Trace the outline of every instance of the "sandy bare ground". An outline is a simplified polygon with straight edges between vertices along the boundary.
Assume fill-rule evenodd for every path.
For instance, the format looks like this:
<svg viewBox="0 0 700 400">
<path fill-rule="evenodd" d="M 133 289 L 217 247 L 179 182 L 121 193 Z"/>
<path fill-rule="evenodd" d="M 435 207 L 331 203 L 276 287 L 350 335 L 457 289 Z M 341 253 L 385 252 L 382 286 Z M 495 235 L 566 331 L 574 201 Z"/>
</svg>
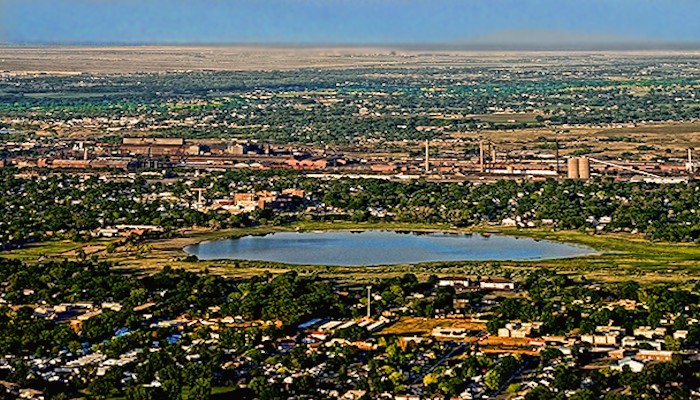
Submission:
<svg viewBox="0 0 700 400">
<path fill-rule="evenodd" d="M 560 62 L 560 57 L 577 57 L 586 58 L 593 54 L 603 54 L 618 57 L 660 56 L 667 55 L 700 56 L 700 51 L 665 52 L 655 51 L 605 52 L 531 52 L 422 50 L 385 47 L 312 47 L 198 46 L 130 46 L 98 47 L 26 47 L 0 46 L 0 71 L 22 73 L 72 74 L 84 72 L 97 73 L 117 73 L 204 70 L 286 70 L 302 68 L 353 68 L 379 66 L 417 67 L 422 66 L 451 66 L 472 63 L 486 65 L 507 62 L 518 62 L 525 66 L 529 64 L 545 65 L 549 62 Z"/>
<path fill-rule="evenodd" d="M 102 245 L 87 245 L 80 248 L 84 251 L 85 255 L 90 255 L 103 251 L 106 247 Z M 61 254 L 61 256 L 68 256 L 72 257 L 77 255 L 77 250 L 71 250 Z"/>
</svg>

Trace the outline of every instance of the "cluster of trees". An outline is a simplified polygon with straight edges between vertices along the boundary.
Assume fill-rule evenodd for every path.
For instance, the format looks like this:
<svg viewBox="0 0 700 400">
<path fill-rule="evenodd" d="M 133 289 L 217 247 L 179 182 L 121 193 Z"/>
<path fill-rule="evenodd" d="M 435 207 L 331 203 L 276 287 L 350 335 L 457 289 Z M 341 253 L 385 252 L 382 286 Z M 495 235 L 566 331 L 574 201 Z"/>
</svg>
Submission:
<svg viewBox="0 0 700 400">
<path fill-rule="evenodd" d="M 166 268 L 153 275 L 137 277 L 124 274 L 107 264 L 91 261 L 30 263 L 0 258 L 1 297 L 15 304 L 110 301 L 122 303 L 122 311 L 108 311 L 84 321 L 78 333 L 66 325 L 35 316 L 33 307 L 0 308 L 0 355 L 55 357 L 62 349 L 78 354 L 89 344 L 113 359 L 130 350 L 156 348 L 160 351 L 140 351 L 136 362 L 111 369 L 99 377 L 93 368 L 86 368 L 67 385 L 43 381 L 21 357 L 14 358 L 11 369 L 0 373 L 0 378 L 44 390 L 50 394 L 86 391 L 96 398 L 119 396 L 131 399 L 208 399 L 213 387 L 234 385 L 241 379 L 248 381 L 247 389 L 236 389 L 232 396 L 265 399 L 315 395 L 315 390 L 362 389 L 375 396 L 384 392 L 407 393 L 412 383 L 423 381 L 423 393 L 455 396 L 463 392 L 476 376 L 482 376 L 487 389 L 495 392 L 502 388 L 515 371 L 532 360 L 509 356 L 496 359 L 467 352 L 453 366 L 428 369 L 455 347 L 439 342 L 418 343 L 391 336 L 378 338 L 375 351 L 339 346 L 319 352 L 309 352 L 302 335 L 292 339 L 289 350 L 280 351 L 275 341 L 292 332 L 297 324 L 315 317 L 343 318 L 354 314 L 350 307 L 365 297 L 363 285 L 340 297 L 329 282 L 288 272 L 275 276 L 265 275 L 237 281 L 210 274 Z M 689 317 L 700 318 L 698 286 L 691 291 L 661 285 L 644 287 L 630 281 L 619 284 L 596 284 L 543 270 L 534 270 L 521 282 L 529 300 L 514 298 L 501 299 L 488 326 L 491 331 L 507 320 L 544 321 L 546 331 L 565 333 L 577 328 L 582 334 L 609 322 L 630 329 L 640 325 L 658 325 L 660 318 L 680 314 L 673 328 L 691 331 L 687 343 L 700 342 L 700 329 L 682 324 Z M 534 389 L 528 398 L 561 398 L 562 394 L 574 392 L 581 399 L 615 396 L 623 388 L 634 398 L 683 395 L 698 385 L 695 368 L 676 360 L 669 363 L 648 365 L 642 374 L 608 371 L 590 372 L 586 384 L 573 365 L 559 362 L 555 369 L 553 386 Z M 434 316 L 434 310 L 448 308 L 459 295 L 451 288 L 435 288 L 437 276 L 421 282 L 414 275 L 406 274 L 373 282 L 375 290 L 382 298 L 373 303 L 374 314 L 405 305 L 410 313 Z M 146 302 L 155 303 L 147 310 L 157 318 L 170 319 L 177 315 L 202 316 L 241 316 L 246 320 L 270 320 L 276 323 L 215 330 L 205 325 L 183 336 L 175 327 L 150 327 L 132 308 Z M 601 303 L 619 299 L 642 300 L 645 306 L 632 310 L 600 308 Z M 352 341 L 367 339 L 367 330 L 349 327 L 334 334 Z M 542 366 L 564 359 L 560 351 L 546 348 L 541 354 Z M 366 373 L 350 379 L 350 365 L 367 365 Z M 323 365 L 324 377 L 307 374 L 309 368 Z M 270 382 L 264 371 L 280 371 L 274 382 Z M 114 338 L 116 330 L 127 327 L 131 333 Z M 408 300 L 412 293 L 423 293 L 426 299 Z M 223 367 L 228 359 L 239 361 L 234 368 Z M 123 380 L 126 372 L 135 373 L 138 380 Z M 293 376 L 292 383 L 284 383 L 280 377 Z M 157 379 L 161 386 L 143 386 Z M 208 341 L 217 334 L 216 345 Z M 196 354 L 196 362 L 187 357 Z"/>
<path fill-rule="evenodd" d="M 552 219 L 558 228 L 567 229 L 592 228 L 587 218 L 610 217 L 612 221 L 604 227 L 606 231 L 643 231 L 651 240 L 692 241 L 700 238 L 700 220 L 697 215 L 696 206 L 700 200 L 700 191 L 696 184 L 684 185 L 664 185 L 641 183 L 623 183 L 604 179 L 587 183 L 568 180 L 561 182 L 550 180 L 543 182 L 530 182 L 500 181 L 494 184 L 476 185 L 457 183 L 452 184 L 417 181 L 408 183 L 373 180 L 341 180 L 317 184 L 321 187 L 309 186 L 309 191 L 318 195 L 319 199 L 325 204 L 352 212 L 364 212 L 363 219 L 370 219 L 367 207 L 380 207 L 395 213 L 397 221 L 414 222 L 444 222 L 465 226 L 487 222 L 499 222 L 503 219 L 518 217 L 538 223 L 543 219 Z"/>
<path fill-rule="evenodd" d="M 292 326 L 312 317 L 323 317 L 347 314 L 347 307 L 343 304 L 331 285 L 327 282 L 308 277 L 303 277 L 292 271 L 274 277 L 267 275 L 251 279 L 238 285 L 238 290 L 230 294 L 226 305 L 222 308 L 222 312 L 228 315 L 241 315 L 250 320 L 279 320 Z"/>
<path fill-rule="evenodd" d="M 541 385 L 533 389 L 524 398 L 528 400 L 555 400 L 564 399 L 587 400 L 601 399 L 608 400 L 627 400 L 648 398 L 681 399 L 691 398 L 691 389 L 696 388 L 699 384 L 696 367 L 678 360 L 673 361 L 647 365 L 642 372 L 634 373 L 627 367 L 623 371 L 603 370 L 594 370 L 582 376 L 575 368 L 564 364 L 560 364 L 554 368 L 554 379 L 550 388 Z M 586 377 L 586 386 L 582 389 L 584 378 Z"/>
<path fill-rule="evenodd" d="M 491 374 L 492 378 L 498 375 L 503 375 L 506 371 L 501 367 L 497 367 L 498 364 L 492 359 L 484 355 L 470 355 L 463 356 L 458 363 L 450 368 L 438 367 L 431 373 L 425 376 L 423 380 L 426 394 L 441 394 L 449 398 L 451 398 L 459 395 L 473 382 L 472 378 L 486 374 Z M 496 368 L 500 370 L 492 373 Z M 511 376 L 504 377 L 506 380 Z M 511 363 L 509 359 L 506 363 Z"/>
<path fill-rule="evenodd" d="M 85 370 L 85 377 L 71 381 L 70 388 L 43 381 L 18 359 L 11 373 L 0 373 L 0 379 L 7 379 L 54 393 L 85 389 L 97 398 L 117 394 L 133 399 L 180 398 L 181 393 L 188 393 L 187 400 L 208 398 L 212 385 L 220 385 L 238 375 L 236 371 L 220 371 L 225 348 L 235 354 L 249 354 L 251 360 L 262 362 L 265 358 L 257 347 L 268 339 L 266 350 L 270 355 L 275 352 L 268 341 L 293 330 L 297 323 L 316 317 L 336 317 L 347 312 L 348 304 L 336 294 L 328 282 L 299 276 L 294 272 L 256 277 L 247 280 L 235 281 L 205 272 L 198 273 L 166 267 L 156 274 L 141 277 L 125 274 L 108 264 L 91 261 L 30 263 L 0 258 L 0 281 L 8 283 L 0 288 L 0 297 L 13 304 L 43 304 L 47 307 L 65 302 L 91 302 L 98 306 L 104 301 L 116 302 L 122 305 L 121 311 L 105 310 L 82 323 L 78 333 L 67 323 L 58 323 L 35 314 L 34 308 L 27 306 L 18 308 L 0 307 L 0 355 L 55 357 L 60 349 L 80 354 L 85 348 L 83 343 L 100 348 L 108 356 L 117 358 L 126 351 L 160 346 L 161 351 L 141 353 L 136 364 L 111 368 L 105 376 L 95 376 L 93 370 Z M 261 327 L 220 331 L 220 345 L 216 347 L 196 343 L 197 339 L 210 340 L 213 330 L 204 328 L 177 341 L 169 341 L 170 337 L 178 332 L 176 328 L 147 328 L 143 316 L 133 311 L 134 307 L 148 302 L 155 303 L 147 309 L 156 318 L 169 319 L 182 314 L 192 317 L 211 315 L 213 307 L 219 308 L 219 315 L 242 316 L 248 320 L 268 319 L 279 323 Z M 296 369 L 307 365 L 299 348 L 280 362 Z M 183 344 L 189 344 L 200 359 L 193 363 L 184 357 Z M 123 372 L 135 372 L 139 382 L 123 383 Z M 142 387 L 157 378 L 162 386 L 154 388 Z M 114 338 L 115 331 L 126 328 L 130 334 Z"/>
<path fill-rule="evenodd" d="M 631 335 L 633 329 L 643 326 L 659 327 L 662 319 L 674 319 L 672 330 L 688 330 L 688 336 L 684 343 L 692 344 L 700 341 L 700 327 L 688 324 L 687 319 L 700 317 L 700 309 L 696 305 L 700 299 L 698 287 L 691 291 L 679 288 L 674 285 L 661 285 L 641 287 L 635 282 L 626 282 L 614 285 L 598 286 L 584 280 L 575 281 L 547 270 L 538 270 L 528 276 L 522 287 L 529 293 L 529 299 L 506 298 L 494 309 L 492 318 L 487 325 L 488 330 L 495 334 L 506 322 L 515 320 L 543 322 L 545 331 L 560 334 L 566 334 L 577 328 L 581 334 L 593 334 L 597 326 L 613 325 L 622 327 Z M 635 300 L 641 303 L 636 309 L 629 310 L 618 306 L 613 308 L 603 307 L 604 303 L 619 300 Z M 678 349 L 681 344 L 669 336 L 667 340 L 667 347 Z M 583 304 L 574 302 L 574 300 L 584 300 Z M 566 306 L 564 311 L 560 305 Z"/>
<path fill-rule="evenodd" d="M 27 179 L 15 178 L 13 170 L 1 169 L 0 174 L 0 211 L 5 217 L 0 223 L 0 248 L 46 239 L 66 238 L 78 241 L 89 240 L 89 231 L 118 224 L 140 224 L 161 226 L 166 233 L 178 227 L 197 225 L 204 226 L 209 225 L 224 228 L 249 223 L 247 216 L 240 217 L 215 213 L 205 213 L 192 209 L 190 205 L 194 198 L 182 181 L 172 185 L 166 185 L 157 182 L 151 183 L 140 177 L 133 181 L 123 180 L 113 180 L 103 181 L 93 176 L 84 180 L 78 176 L 62 175 L 53 175 L 40 179 Z M 150 196 L 165 191 L 171 191 L 182 198 L 182 202 L 174 202 L 158 199 L 144 200 Z"/>
<path fill-rule="evenodd" d="M 700 187 L 696 184 L 680 184 L 622 183 L 607 179 L 588 182 L 547 180 L 543 182 L 500 181 L 492 184 L 442 183 L 421 181 L 401 182 L 344 179 L 331 181 L 314 180 L 292 171 L 232 171 L 221 174 L 199 178 L 192 183 L 197 187 L 210 187 L 208 197 L 217 198 L 230 195 L 232 191 L 280 190 L 292 187 L 301 188 L 312 195 L 306 204 L 297 204 L 292 210 L 301 212 L 305 205 L 323 205 L 341 210 L 345 217 L 360 221 L 374 219 L 367 210 L 371 207 L 382 208 L 395 214 L 390 219 L 406 222 L 448 223 L 459 226 L 467 226 L 517 217 L 537 223 L 544 219 L 551 219 L 559 229 L 578 229 L 593 228 L 588 218 L 611 217 L 611 222 L 605 226 L 605 231 L 635 231 L 644 233 L 650 240 L 693 241 L 700 239 L 700 220 L 695 206 L 700 203 Z M 7 218 L 0 222 L 0 248 L 54 237 L 88 241 L 90 230 L 120 224 L 151 224 L 163 227 L 166 235 L 174 229 L 194 225 L 218 228 L 236 227 L 259 223 L 283 224 L 294 220 L 294 214 L 282 214 L 263 209 L 244 216 L 213 212 L 203 213 L 190 207 L 196 196 L 181 179 L 173 183 L 149 182 L 141 178 L 131 181 L 101 181 L 94 177 L 83 179 L 75 176 L 53 175 L 40 179 L 17 179 L 10 170 L 1 170 L 0 175 L 0 209 Z M 167 191 L 178 197 L 179 201 L 166 201 L 151 195 Z"/>
</svg>

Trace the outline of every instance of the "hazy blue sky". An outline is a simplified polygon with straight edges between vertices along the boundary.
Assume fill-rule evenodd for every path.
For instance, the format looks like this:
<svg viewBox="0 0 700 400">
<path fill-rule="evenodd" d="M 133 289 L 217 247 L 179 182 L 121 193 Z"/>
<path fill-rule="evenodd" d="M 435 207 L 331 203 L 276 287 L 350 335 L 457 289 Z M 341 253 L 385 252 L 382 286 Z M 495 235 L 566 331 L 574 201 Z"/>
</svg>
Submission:
<svg viewBox="0 0 700 400">
<path fill-rule="evenodd" d="M 426 43 L 459 41 L 507 30 L 529 30 L 568 31 L 587 34 L 645 38 L 668 41 L 685 41 L 700 42 L 700 0 L 0 0 L 0 41 L 18 43 L 228 43 L 255 42 L 298 43 L 318 42 L 333 43 Z"/>
</svg>

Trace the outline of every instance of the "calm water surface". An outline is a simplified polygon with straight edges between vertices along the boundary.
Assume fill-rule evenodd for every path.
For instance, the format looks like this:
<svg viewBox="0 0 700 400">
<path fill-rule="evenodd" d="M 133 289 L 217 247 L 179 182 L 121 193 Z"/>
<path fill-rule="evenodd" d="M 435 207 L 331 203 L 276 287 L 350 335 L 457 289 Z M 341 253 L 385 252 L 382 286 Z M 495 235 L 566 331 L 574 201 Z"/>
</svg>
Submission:
<svg viewBox="0 0 700 400">
<path fill-rule="evenodd" d="M 339 232 L 286 232 L 270 234 L 263 236 L 248 236 L 240 238 L 206 242 L 185 247 L 184 251 L 203 260 L 225 259 L 270 261 L 293 264 L 353 266 L 404 264 L 445 261 L 524 260 L 556 259 L 595 254 L 594 249 L 554 242 L 494 235 L 490 236 L 441 233 L 408 233 L 389 231 L 371 231 L 353 232 L 343 231 Z"/>
</svg>

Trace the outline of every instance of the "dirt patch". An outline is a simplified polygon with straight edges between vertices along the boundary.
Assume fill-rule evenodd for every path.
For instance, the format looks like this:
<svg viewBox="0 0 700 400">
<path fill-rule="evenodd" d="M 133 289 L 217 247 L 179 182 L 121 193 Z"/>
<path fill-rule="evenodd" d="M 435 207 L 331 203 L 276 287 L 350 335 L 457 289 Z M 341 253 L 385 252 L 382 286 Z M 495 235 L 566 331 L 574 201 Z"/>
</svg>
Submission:
<svg viewBox="0 0 700 400">
<path fill-rule="evenodd" d="M 486 330 L 485 323 L 478 323 L 463 319 L 440 319 L 428 318 L 402 317 L 396 322 L 380 331 L 378 334 L 383 335 L 400 335 L 405 336 L 410 335 L 423 336 L 430 335 L 434 328 L 461 328 L 473 331 Z"/>
</svg>

